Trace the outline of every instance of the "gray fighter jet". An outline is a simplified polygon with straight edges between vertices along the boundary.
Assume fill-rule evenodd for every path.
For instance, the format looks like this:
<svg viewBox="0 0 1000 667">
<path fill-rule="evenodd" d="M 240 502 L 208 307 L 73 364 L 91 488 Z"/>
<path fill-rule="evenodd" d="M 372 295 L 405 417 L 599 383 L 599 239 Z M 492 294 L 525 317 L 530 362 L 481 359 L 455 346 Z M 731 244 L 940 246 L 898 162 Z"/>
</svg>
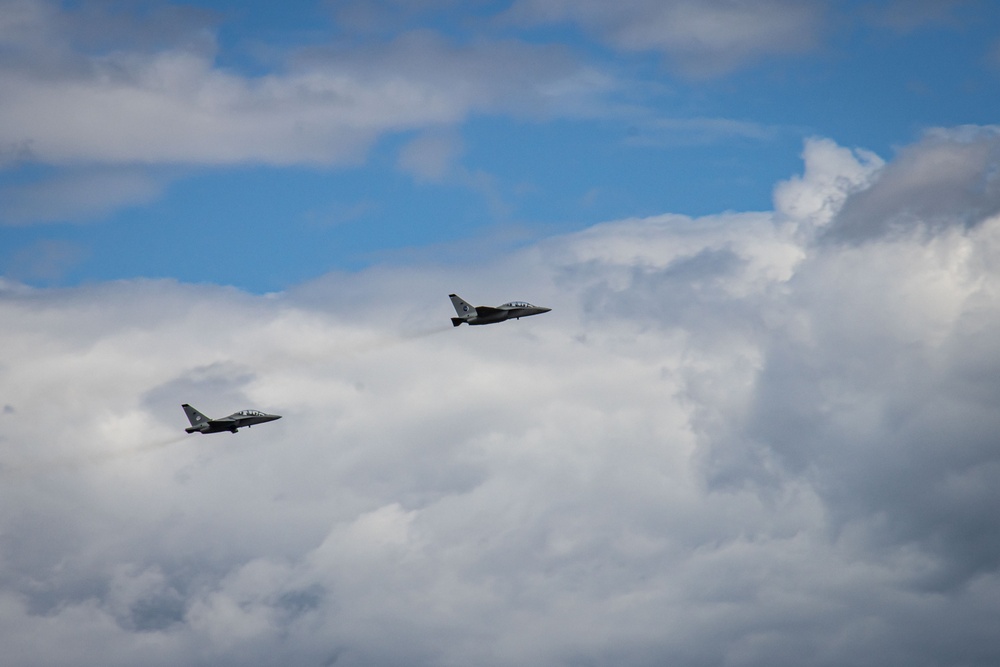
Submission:
<svg viewBox="0 0 1000 667">
<path fill-rule="evenodd" d="M 545 307 L 538 307 L 528 303 L 519 301 L 509 302 L 497 307 L 478 306 L 474 307 L 456 295 L 451 293 L 450 298 L 455 308 L 458 317 L 450 318 L 455 328 L 465 322 L 471 325 L 485 325 L 549 312 L 552 309 Z"/>
<path fill-rule="evenodd" d="M 188 433 L 213 433 L 229 431 L 235 434 L 239 428 L 273 421 L 281 418 L 281 416 L 269 414 L 255 410 L 243 410 L 219 419 L 211 419 L 206 416 L 188 404 L 181 405 L 192 425 L 184 430 Z"/>
</svg>

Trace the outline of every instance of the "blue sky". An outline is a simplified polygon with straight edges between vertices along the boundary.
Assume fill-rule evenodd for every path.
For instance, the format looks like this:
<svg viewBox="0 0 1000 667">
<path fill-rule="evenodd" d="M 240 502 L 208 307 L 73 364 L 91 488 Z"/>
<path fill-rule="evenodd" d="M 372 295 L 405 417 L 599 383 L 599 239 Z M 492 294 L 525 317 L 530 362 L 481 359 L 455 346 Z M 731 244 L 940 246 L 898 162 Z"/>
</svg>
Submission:
<svg viewBox="0 0 1000 667">
<path fill-rule="evenodd" d="M 329 272 L 407 260 L 413 249 L 446 262 L 457 246 L 508 247 L 608 220 L 670 212 L 691 215 L 770 208 L 773 184 L 801 171 L 802 142 L 815 135 L 890 157 L 928 128 L 991 123 L 997 107 L 999 10 L 990 2 L 775 2 L 744 6 L 745 15 L 727 15 L 739 3 L 625 3 L 611 12 L 598 3 L 525 2 L 295 3 L 279 6 L 219 2 L 169 3 L 8 3 L 8 15 L 21 17 L 18 39 L 8 37 L 5 97 L 23 95 L 25 104 L 6 105 L 2 142 L 7 156 L 0 172 L 0 272 L 16 280 L 41 287 L 146 276 L 231 285 L 256 292 L 278 291 Z M 116 86 L 117 102 L 105 108 L 91 98 L 115 71 L 126 73 Z M 189 120 L 172 126 L 140 100 L 147 95 Z M 288 135 L 308 115 L 315 146 L 292 145 Z M 324 101 L 296 88 L 306 77 L 334 92 Z M 337 113 L 337 95 L 370 122 Z M 408 81 L 410 97 L 394 97 L 389 86 Z M 687 42 L 683 20 L 706 32 Z M 212 98 L 241 87 L 245 100 Z M 168 62 L 177 67 L 175 78 L 156 78 Z M 650 37 L 636 28 L 663 25 Z"/>
</svg>

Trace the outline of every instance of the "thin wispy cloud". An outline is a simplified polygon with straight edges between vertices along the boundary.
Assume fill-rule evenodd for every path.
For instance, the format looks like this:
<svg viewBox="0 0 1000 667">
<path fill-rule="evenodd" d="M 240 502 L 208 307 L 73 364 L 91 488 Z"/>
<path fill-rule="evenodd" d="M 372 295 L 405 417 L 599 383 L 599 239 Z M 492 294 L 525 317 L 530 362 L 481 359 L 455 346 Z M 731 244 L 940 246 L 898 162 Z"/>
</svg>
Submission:
<svg viewBox="0 0 1000 667">
<path fill-rule="evenodd" d="M 686 75 L 695 77 L 716 76 L 744 68 L 770 56 L 800 53 L 814 49 L 821 43 L 826 2 L 822 0 L 799 2 L 780 0 L 752 3 L 733 2 L 729 0 L 650 2 L 646 0 L 632 0 L 611 5 L 600 2 L 571 2 L 560 0 L 518 0 L 510 11 L 511 20 L 542 24 L 552 22 L 573 22 L 613 47 L 629 51 L 655 51 L 665 54 L 671 64 Z"/>
</svg>

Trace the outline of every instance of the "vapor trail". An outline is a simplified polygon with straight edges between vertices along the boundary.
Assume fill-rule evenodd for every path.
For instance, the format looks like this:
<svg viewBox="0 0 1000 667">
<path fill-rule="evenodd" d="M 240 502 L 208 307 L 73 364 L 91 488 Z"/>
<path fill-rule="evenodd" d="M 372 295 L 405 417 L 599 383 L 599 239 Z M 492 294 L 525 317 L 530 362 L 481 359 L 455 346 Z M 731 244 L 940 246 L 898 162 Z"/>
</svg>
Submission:
<svg viewBox="0 0 1000 667">
<path fill-rule="evenodd" d="M 0 476 L 7 477 L 24 477 L 36 475 L 63 469 L 77 469 L 89 465 L 95 465 L 132 457 L 171 446 L 191 437 L 187 433 L 165 439 L 124 448 L 116 451 L 94 452 L 82 452 L 78 455 L 63 456 L 47 460 L 24 461 L 13 463 L 0 462 Z"/>
</svg>

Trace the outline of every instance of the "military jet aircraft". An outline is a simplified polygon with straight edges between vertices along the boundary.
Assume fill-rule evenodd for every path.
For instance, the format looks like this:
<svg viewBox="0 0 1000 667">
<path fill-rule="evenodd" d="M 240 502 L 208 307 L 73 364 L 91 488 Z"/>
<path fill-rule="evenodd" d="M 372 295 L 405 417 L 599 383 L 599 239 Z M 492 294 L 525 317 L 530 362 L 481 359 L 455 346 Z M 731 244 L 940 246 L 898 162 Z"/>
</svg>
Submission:
<svg viewBox="0 0 1000 667">
<path fill-rule="evenodd" d="M 213 433 L 229 431 L 235 434 L 239 428 L 273 421 L 281 418 L 281 416 L 269 414 L 255 410 L 243 410 L 219 419 L 211 419 L 206 416 L 188 404 L 181 405 L 192 425 L 184 430 L 188 433 Z"/>
<path fill-rule="evenodd" d="M 458 316 L 450 319 L 456 328 L 463 323 L 471 325 L 482 325 L 500 322 L 510 319 L 516 319 L 548 312 L 552 309 L 545 307 L 538 307 L 526 302 L 515 301 L 506 303 L 497 307 L 479 306 L 475 308 L 455 294 L 449 295 Z"/>
</svg>

